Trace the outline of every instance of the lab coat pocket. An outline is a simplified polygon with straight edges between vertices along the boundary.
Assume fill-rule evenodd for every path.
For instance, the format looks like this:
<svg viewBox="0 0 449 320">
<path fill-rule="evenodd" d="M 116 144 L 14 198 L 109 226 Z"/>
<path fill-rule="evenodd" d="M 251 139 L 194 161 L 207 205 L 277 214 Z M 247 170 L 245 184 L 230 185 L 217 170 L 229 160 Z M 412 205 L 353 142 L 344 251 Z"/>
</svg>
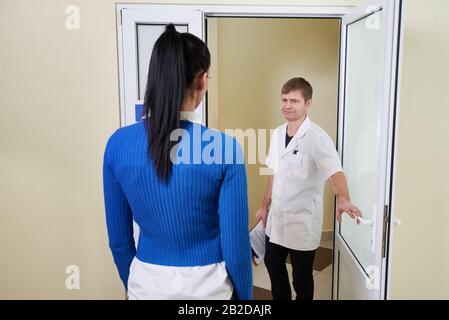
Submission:
<svg viewBox="0 0 449 320">
<path fill-rule="evenodd" d="M 289 167 L 289 173 L 292 177 L 303 180 L 307 178 L 308 174 L 308 163 L 309 161 L 308 156 L 300 156 L 294 161 L 290 162 Z"/>
<path fill-rule="evenodd" d="M 290 247 L 304 250 L 309 247 L 313 231 L 312 229 L 313 219 L 313 215 L 307 212 L 302 213 L 290 217 L 287 220 L 285 232 L 286 238 L 286 242 Z"/>
</svg>

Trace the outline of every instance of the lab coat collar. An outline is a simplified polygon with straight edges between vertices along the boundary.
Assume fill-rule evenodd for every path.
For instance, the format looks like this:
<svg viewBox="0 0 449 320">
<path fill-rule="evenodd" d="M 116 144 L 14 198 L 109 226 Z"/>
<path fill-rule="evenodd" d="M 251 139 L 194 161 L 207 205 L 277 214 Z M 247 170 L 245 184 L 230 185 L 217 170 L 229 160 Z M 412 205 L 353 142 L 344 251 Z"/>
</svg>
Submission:
<svg viewBox="0 0 449 320">
<path fill-rule="evenodd" d="M 286 148 L 285 145 L 285 138 L 286 136 L 288 123 L 285 123 L 281 131 L 281 135 L 279 137 L 280 141 L 279 142 L 282 149 L 282 156 L 286 155 L 287 154 L 297 147 L 298 144 L 300 139 L 305 136 L 305 135 L 310 127 L 311 121 L 308 115 L 303 122 L 300 126 L 290 142 Z"/>
<path fill-rule="evenodd" d="M 187 111 L 180 111 L 180 120 L 185 120 L 189 121 L 193 123 L 197 123 L 202 124 L 202 122 L 201 115 L 195 112 Z"/>
</svg>

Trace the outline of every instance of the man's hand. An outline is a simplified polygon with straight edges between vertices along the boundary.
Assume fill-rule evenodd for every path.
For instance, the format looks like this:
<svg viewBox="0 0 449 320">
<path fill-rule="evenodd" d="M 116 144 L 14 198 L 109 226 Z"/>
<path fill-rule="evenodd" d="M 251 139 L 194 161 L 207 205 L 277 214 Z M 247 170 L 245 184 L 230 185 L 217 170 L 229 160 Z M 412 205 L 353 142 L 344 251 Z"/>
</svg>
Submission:
<svg viewBox="0 0 449 320">
<path fill-rule="evenodd" d="M 342 216 L 343 212 L 345 212 L 352 218 L 362 217 L 362 215 L 361 210 L 352 204 L 350 200 L 344 197 L 337 197 L 336 208 L 337 220 L 340 225 L 342 221 Z M 357 224 L 361 223 L 357 219 Z"/>
<path fill-rule="evenodd" d="M 268 214 L 268 211 L 266 207 L 261 207 L 257 212 L 255 216 L 256 220 L 257 218 L 257 222 L 262 221 L 263 226 L 266 227 L 266 223 Z"/>
</svg>

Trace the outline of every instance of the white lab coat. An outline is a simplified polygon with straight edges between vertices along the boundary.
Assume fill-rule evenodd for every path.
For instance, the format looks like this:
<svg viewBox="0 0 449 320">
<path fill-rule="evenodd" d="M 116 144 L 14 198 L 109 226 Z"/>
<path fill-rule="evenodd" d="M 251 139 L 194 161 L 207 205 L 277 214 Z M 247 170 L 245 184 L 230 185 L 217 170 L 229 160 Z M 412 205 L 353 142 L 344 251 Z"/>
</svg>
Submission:
<svg viewBox="0 0 449 320">
<path fill-rule="evenodd" d="M 285 149 L 285 142 L 287 123 L 275 129 L 271 139 L 269 151 L 266 162 L 267 166 L 273 170 L 274 175 L 271 206 L 267 220 L 266 233 L 270 238 L 270 242 L 278 244 L 291 249 L 305 251 L 314 250 L 319 247 L 321 238 L 323 217 L 323 208 L 322 201 L 325 182 L 334 174 L 342 170 L 340 159 L 332 140 L 324 130 L 307 117 Z"/>
</svg>

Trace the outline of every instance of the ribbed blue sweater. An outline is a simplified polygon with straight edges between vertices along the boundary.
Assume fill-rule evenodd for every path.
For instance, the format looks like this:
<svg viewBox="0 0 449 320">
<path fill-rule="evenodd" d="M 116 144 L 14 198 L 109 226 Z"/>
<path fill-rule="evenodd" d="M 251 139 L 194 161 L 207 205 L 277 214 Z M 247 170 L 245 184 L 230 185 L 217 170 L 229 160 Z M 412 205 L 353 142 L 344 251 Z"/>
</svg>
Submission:
<svg viewBox="0 0 449 320">
<path fill-rule="evenodd" d="M 152 162 L 147 155 L 147 141 L 146 130 L 143 122 L 118 129 L 109 139 L 105 150 L 103 168 L 104 197 L 109 245 L 121 279 L 126 289 L 131 262 L 135 256 L 141 261 L 154 264 L 170 266 L 201 266 L 224 261 L 238 299 L 252 299 L 252 276 L 251 253 L 248 226 L 247 184 L 245 165 L 236 161 L 243 152 L 235 139 L 215 130 L 211 130 L 199 124 L 183 120 L 180 123 L 181 129 L 185 130 L 178 146 L 178 160 L 184 159 L 184 163 L 173 164 L 171 178 L 167 184 L 162 183 L 158 177 Z M 137 251 L 133 237 L 133 218 L 139 226 L 140 230 Z M 202 141 L 198 133 L 204 134 L 207 129 L 210 141 Z M 214 157 L 214 163 L 203 159 L 202 154 L 208 154 Z"/>
</svg>

